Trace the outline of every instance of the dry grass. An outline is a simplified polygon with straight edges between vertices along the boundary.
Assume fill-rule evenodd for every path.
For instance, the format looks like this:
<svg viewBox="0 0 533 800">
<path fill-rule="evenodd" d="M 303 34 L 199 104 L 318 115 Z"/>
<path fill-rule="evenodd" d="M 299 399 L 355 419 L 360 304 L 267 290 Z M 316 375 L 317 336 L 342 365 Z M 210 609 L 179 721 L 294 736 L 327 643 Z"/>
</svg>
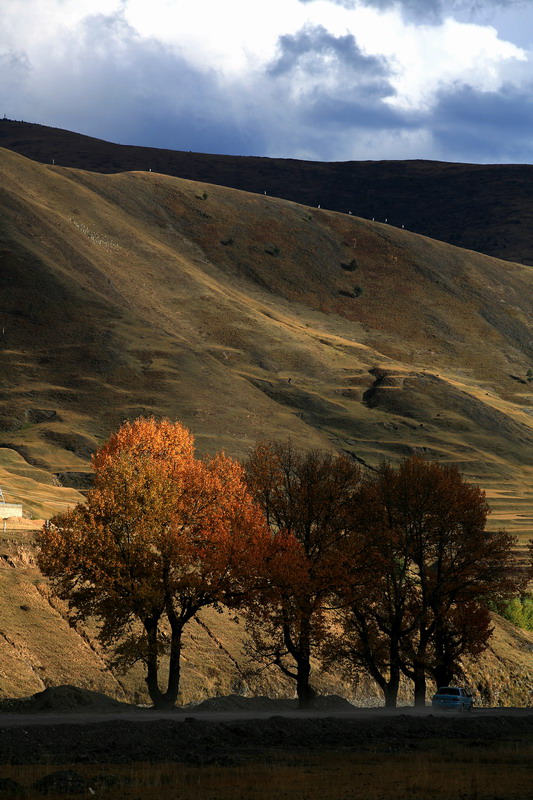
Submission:
<svg viewBox="0 0 533 800">
<path fill-rule="evenodd" d="M 458 748 L 446 742 L 428 752 L 412 754 L 367 753 L 363 754 L 311 754 L 269 753 L 259 763 L 195 766 L 146 763 L 130 765 L 44 765 L 4 767 L 2 776 L 11 778 L 27 788 L 42 777 L 60 769 L 72 769 L 84 776 L 89 786 L 94 785 L 96 796 L 120 798 L 125 800 L 171 798 L 185 800 L 323 800 L 455 800 L 529 800 L 531 793 L 533 746 L 524 744 L 508 745 L 491 749 L 479 749 L 468 744 Z M 100 776 L 111 776 L 116 785 L 106 789 Z M 29 798 L 43 796 L 29 792 Z"/>
<path fill-rule="evenodd" d="M 524 559 L 526 540 L 533 535 L 532 386 L 518 381 L 530 365 L 532 270 L 447 246 L 397 229 L 272 198 L 149 173 L 103 175 L 40 165 L 8 151 L 0 151 L 1 212 L 3 223 L 3 261 L 10 276 L 10 291 L 2 297 L 5 332 L 0 351 L 0 485 L 9 500 L 22 502 L 28 516 L 47 517 L 82 498 L 70 485 L 89 468 L 89 453 L 125 419 L 152 413 L 182 420 L 196 434 L 199 452 L 223 450 L 243 459 L 257 438 L 291 438 L 297 446 L 343 449 L 372 466 L 384 458 L 395 459 L 411 452 L 459 465 L 467 476 L 488 490 L 494 513 L 489 525 L 507 527 L 521 538 L 517 558 Z M 60 629 L 59 654 L 67 648 L 65 613 L 38 593 L 39 575 L 22 552 L 15 568 L 3 563 L 0 604 L 5 611 L 5 663 L 14 664 L 5 694 L 21 675 L 20 692 L 40 689 L 66 675 L 57 658 L 43 664 L 41 654 L 54 648 L 38 638 L 38 614 L 42 614 L 42 630 Z M 239 690 L 245 680 L 236 667 L 242 647 L 242 626 L 206 617 L 208 630 L 192 625 L 184 666 L 183 690 L 186 700 Z M 90 687 L 103 664 L 89 629 L 86 654 L 68 680 Z M 371 408 L 364 398 L 376 379 L 376 367 L 396 377 L 395 390 L 376 390 Z M 130 697 L 145 690 L 140 670 L 126 680 Z M 28 549 L 16 531 L 4 547 Z M 273 679 L 262 691 L 281 692 L 284 686 Z M 361 297 L 348 297 L 355 283 L 364 288 Z M 35 609 L 35 618 L 19 609 L 23 604 Z M 335 681 L 320 689 L 340 690 Z M 355 272 L 341 267 L 356 260 Z"/>
<path fill-rule="evenodd" d="M 532 167 L 527 165 L 488 165 L 439 163 L 434 161 L 380 161 L 323 163 L 310 161 L 206 154 L 119 145 L 68 131 L 25 122 L 2 120 L 0 127 L 0 144 L 45 164 L 61 159 L 61 165 L 104 173 L 144 170 L 227 186 L 282 197 L 313 207 L 320 201 L 322 207 L 346 213 L 350 210 L 363 217 L 381 219 L 386 215 L 392 224 L 476 251 L 527 264 L 533 263 L 533 257 L 530 233 L 533 210 L 530 188 Z"/>
<path fill-rule="evenodd" d="M 34 530 L 42 526 L 43 521 L 59 511 L 65 510 L 83 501 L 83 496 L 76 490 L 60 486 L 49 472 L 31 465 L 16 451 L 0 446 L 0 483 L 6 502 L 15 502 L 22 503 L 26 512 L 30 510 L 41 519 L 41 525 L 35 520 L 27 520 L 22 523 L 14 519 L 10 520 L 7 525 L 9 530 Z"/>
<path fill-rule="evenodd" d="M 0 165 L 4 192 L 2 208 L 8 243 L 5 258 L 13 278 L 12 309 L 25 309 L 23 326 L 6 306 L 7 329 L 0 360 L 10 383 L 0 411 L 5 445 L 16 447 L 47 471 L 64 473 L 88 470 L 88 453 L 123 419 L 142 413 L 168 414 L 187 423 L 197 436 L 200 450 L 224 449 L 243 458 L 255 440 L 265 435 L 292 439 L 303 446 L 341 447 L 370 463 L 414 451 L 455 462 L 486 488 L 509 486 L 520 499 L 533 440 L 530 387 L 509 377 L 526 375 L 532 270 L 460 250 L 379 224 L 228 189 L 146 173 L 101 175 L 41 166 L 3 150 Z M 362 396 L 374 381 L 371 368 L 380 367 L 403 377 L 398 390 L 367 409 Z M 44 515 L 41 487 L 15 486 L 31 513 Z M 509 514 L 525 513 L 521 533 L 533 532 L 532 505 L 508 502 Z M 365 289 L 360 297 L 347 297 L 355 281 Z M 56 413 L 46 421 L 34 421 L 42 409 Z M 341 268 L 355 259 L 355 273 Z M 10 484 L 10 466 L 6 463 L 5 483 Z"/>
</svg>

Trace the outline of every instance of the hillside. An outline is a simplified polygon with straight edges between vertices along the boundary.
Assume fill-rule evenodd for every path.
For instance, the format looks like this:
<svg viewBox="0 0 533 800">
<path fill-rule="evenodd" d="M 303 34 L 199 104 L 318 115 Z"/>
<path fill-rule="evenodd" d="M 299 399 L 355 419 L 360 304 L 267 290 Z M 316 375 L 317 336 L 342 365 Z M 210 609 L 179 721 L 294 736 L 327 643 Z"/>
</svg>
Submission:
<svg viewBox="0 0 533 800">
<path fill-rule="evenodd" d="M 138 665 L 123 676 L 108 669 L 104 653 L 95 638 L 95 630 L 90 626 L 71 626 L 65 605 L 51 595 L 47 584 L 35 566 L 35 550 L 32 540 L 31 523 L 10 523 L 10 529 L 0 537 L 0 698 L 27 697 L 50 686 L 73 684 L 130 702 L 148 703 L 143 671 Z M 293 686 L 277 669 L 271 668 L 255 674 L 244 648 L 245 633 L 243 621 L 233 613 L 220 614 L 211 609 L 205 609 L 186 626 L 183 644 L 180 705 L 220 695 L 285 697 L 293 694 Z M 487 651 L 475 662 L 464 660 L 464 682 L 472 688 L 477 706 L 533 705 L 533 667 L 531 659 L 533 634 L 518 629 L 496 615 L 492 615 L 495 630 Z M 355 686 L 340 676 L 314 667 L 313 684 L 320 694 L 339 694 L 359 705 L 381 705 L 382 701 L 371 679 L 363 680 Z M 402 686 L 399 703 L 412 703 L 410 687 Z"/>
<path fill-rule="evenodd" d="M 519 533 L 522 547 L 533 532 L 532 448 L 533 440 L 533 385 L 525 377 L 533 364 L 532 307 L 533 269 L 467 251 L 388 226 L 283 200 L 146 172 L 107 175 L 41 164 L 0 149 L 0 262 L 5 288 L 1 298 L 0 409 L 0 484 L 8 501 L 23 502 L 26 513 L 44 517 L 80 498 L 89 481 L 89 453 L 124 419 L 154 413 L 180 419 L 194 431 L 200 453 L 222 448 L 241 459 L 259 437 L 292 438 L 297 445 L 342 449 L 372 468 L 382 459 L 414 452 L 458 465 L 486 490 L 494 510 L 490 524 Z M 88 688 L 123 691 L 106 669 L 90 632 L 69 643 L 73 631 L 49 598 L 31 562 L 31 541 L 11 535 L 4 538 L 3 581 L 3 664 L 10 663 L 0 683 L 1 694 L 27 669 L 20 691 L 64 680 L 61 655 L 77 648 Z M 228 691 L 242 679 L 234 670 L 240 630 L 230 619 L 224 635 L 199 626 L 184 691 L 190 699 L 204 682 L 211 691 Z M 527 702 L 530 639 L 524 633 L 521 646 L 507 655 L 522 702 Z M 217 661 L 206 680 L 206 657 L 196 661 L 210 642 L 223 655 L 224 667 Z M 53 631 L 60 622 L 62 632 L 55 644 L 36 645 L 37 629 Z M 130 697 L 142 689 L 142 680 L 134 675 L 126 686 Z M 503 663 L 498 650 L 487 670 Z M 268 691 L 283 691 L 273 677 Z M 510 698 L 510 684 L 498 696 Z M 340 684 L 330 676 L 329 691 Z"/>
<path fill-rule="evenodd" d="M 0 145 L 41 162 L 105 173 L 140 170 L 160 173 L 280 197 L 306 205 L 325 208 L 383 222 L 459 246 L 520 263 L 533 265 L 533 242 L 530 235 L 533 219 L 533 196 L 530 189 L 533 178 L 533 165 L 488 165 L 419 161 L 313 162 L 290 159 L 226 156 L 141 147 L 112 143 L 68 131 L 36 124 L 0 119 Z"/>
<path fill-rule="evenodd" d="M 64 487 L 84 488 L 90 453 L 123 419 L 153 413 L 179 418 L 195 432 L 200 452 L 222 448 L 241 458 L 259 437 L 292 438 L 300 445 L 342 448 L 373 467 L 383 458 L 415 452 L 457 463 L 492 494 L 496 510 L 506 499 L 512 527 L 531 531 L 532 384 L 525 377 L 533 362 L 531 306 L 533 275 L 531 268 L 482 256 L 383 225 L 280 200 L 148 173 L 103 175 L 38 164 L 4 149 L 0 164 L 3 191 L 0 199 L 2 273 L 9 277 L 9 291 L 2 296 L 2 359 L 0 407 L 0 469 L 39 469 Z M 28 503 L 28 510 L 43 516 L 47 508 L 38 502 Z M 25 475 L 40 485 L 43 472 Z M 23 459 L 16 467 L 13 450 Z"/>
</svg>

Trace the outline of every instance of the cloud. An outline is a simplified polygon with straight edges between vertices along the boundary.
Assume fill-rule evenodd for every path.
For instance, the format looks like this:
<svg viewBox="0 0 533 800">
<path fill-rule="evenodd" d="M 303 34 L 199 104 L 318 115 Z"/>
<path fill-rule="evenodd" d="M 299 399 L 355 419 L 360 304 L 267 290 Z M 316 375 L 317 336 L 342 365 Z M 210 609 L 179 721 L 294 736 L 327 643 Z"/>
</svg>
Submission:
<svg viewBox="0 0 533 800">
<path fill-rule="evenodd" d="M 216 152 L 238 153 L 249 151 L 251 134 L 257 137 L 253 124 L 247 127 L 240 124 L 240 105 L 230 86 L 224 84 L 214 70 L 197 70 L 171 48 L 152 38 L 143 38 L 127 23 L 122 13 L 89 16 L 56 43 L 54 50 L 41 62 L 38 53 L 20 59 L 26 65 L 26 90 L 22 95 L 10 83 L 18 65 L 12 64 L 5 77 L 10 89 L 4 98 L 6 114 L 13 118 L 21 118 L 67 128 L 123 143 L 149 144 L 153 146 Z M 264 143 L 260 137 L 257 145 L 260 150 Z"/>
<path fill-rule="evenodd" d="M 387 60 L 381 57 L 365 55 L 360 49 L 353 34 L 334 36 L 323 27 L 307 25 L 295 34 L 280 36 L 276 56 L 267 68 L 268 77 L 273 80 L 273 86 L 279 102 L 283 102 L 286 109 L 285 114 L 290 121 L 293 132 L 309 145 L 319 131 L 322 139 L 321 152 L 328 151 L 328 158 L 340 150 L 346 151 L 346 142 L 357 142 L 360 136 L 367 136 L 370 130 L 401 130 L 410 127 L 408 116 L 384 102 L 394 94 L 390 81 L 391 71 Z"/>
<path fill-rule="evenodd" d="M 384 11 L 399 8 L 406 18 L 423 22 L 440 22 L 446 17 L 455 14 L 475 15 L 479 13 L 485 13 L 491 9 L 498 9 L 521 8 L 525 7 L 528 0 L 328 0 L 328 2 L 349 9 L 354 9 L 360 6 L 372 7 Z M 304 4 L 317 2 L 317 0 L 298 0 Z"/>
<path fill-rule="evenodd" d="M 23 88 L 29 74 L 30 70 L 29 62 L 27 56 L 24 52 L 18 52 L 9 50 L 0 53 L 0 85 L 4 97 L 10 92 L 15 91 L 20 92 Z"/>
<path fill-rule="evenodd" d="M 479 92 L 467 85 L 457 86 L 440 93 L 430 118 L 425 122 L 431 129 L 436 147 L 444 154 L 447 160 L 461 160 L 474 162 L 529 163 L 533 162 L 533 143 L 531 139 L 531 131 L 533 127 L 533 83 L 519 88 L 511 85 L 504 85 L 498 92 Z"/>
<path fill-rule="evenodd" d="M 323 26 L 313 26 L 307 25 L 295 34 L 281 35 L 278 42 L 278 53 L 268 68 L 268 72 L 272 77 L 289 76 L 293 79 L 295 75 L 305 76 L 313 85 L 322 84 L 331 88 L 332 83 L 336 84 L 336 88 L 347 87 L 349 92 L 360 91 L 366 96 L 373 95 L 386 96 L 392 94 L 393 90 L 387 79 L 391 71 L 385 58 L 363 54 L 352 34 L 336 36 L 327 31 Z"/>
<path fill-rule="evenodd" d="M 89 16 L 58 39 L 52 52 L 41 62 L 38 53 L 10 65 L 10 76 L 24 63 L 26 90 L 21 94 L 13 88 L 6 98 L 6 113 L 11 117 L 37 121 L 120 142 L 195 151 L 327 159 L 353 154 L 347 143 L 382 127 L 390 131 L 406 127 L 401 114 L 383 103 L 393 92 L 389 80 L 389 67 L 385 59 L 362 54 L 353 35 L 334 36 L 321 26 L 306 26 L 294 35 L 281 35 L 274 58 L 245 75 L 230 78 L 204 64 L 202 68 L 193 65 L 175 48 L 152 37 L 142 37 L 120 12 Z"/>
<path fill-rule="evenodd" d="M 5 0 L 11 12 L 8 37 L 0 24 L 0 90 L 3 100 L 0 115 L 62 127 L 122 143 L 207 152 L 330 160 L 397 158 L 433 158 L 476 161 L 533 160 L 526 129 L 531 127 L 531 69 L 525 52 L 500 39 L 495 29 L 448 19 L 440 25 L 418 26 L 406 21 L 399 12 L 380 11 L 393 0 L 367 0 L 365 10 L 359 0 L 355 12 L 340 8 L 339 0 L 316 2 L 313 15 L 304 13 L 303 0 L 270 0 L 279 11 L 283 3 L 290 3 L 291 18 L 277 17 L 278 35 L 273 37 L 274 22 L 259 52 L 253 45 L 225 69 L 225 49 L 213 56 L 210 49 L 215 32 L 204 42 L 201 27 L 181 38 L 179 25 L 165 38 L 142 29 L 140 16 L 134 24 L 128 10 L 133 0 L 113 0 L 114 12 L 75 17 L 79 5 L 102 8 L 112 0 L 29 0 L 35 13 L 17 36 L 15 12 L 20 0 Z M 64 7 L 70 14 L 55 25 L 43 23 L 50 8 Z M 224 48 L 228 44 L 221 28 L 218 34 Z M 437 0 L 423 4 L 438 10 Z M 411 0 L 410 8 L 414 11 L 420 4 Z M 170 9 L 168 0 L 156 0 Z M 141 11 L 145 1 L 136 0 Z"/>
</svg>

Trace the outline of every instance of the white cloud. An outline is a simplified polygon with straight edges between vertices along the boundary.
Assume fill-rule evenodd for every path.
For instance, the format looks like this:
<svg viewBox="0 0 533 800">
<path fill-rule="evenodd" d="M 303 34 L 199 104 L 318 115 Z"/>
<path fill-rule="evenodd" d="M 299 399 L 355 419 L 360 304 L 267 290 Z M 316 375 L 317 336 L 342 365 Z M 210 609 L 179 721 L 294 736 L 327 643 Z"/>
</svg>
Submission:
<svg viewBox="0 0 533 800">
<path fill-rule="evenodd" d="M 178 49 L 192 63 L 201 70 L 207 63 L 226 73 L 241 73 L 249 68 L 251 64 L 265 62 L 273 55 L 279 34 L 296 32 L 305 22 L 308 13 L 297 0 L 269 0 L 265 3 L 249 0 L 173 0 L 127 0 L 125 7 L 126 20 L 143 36 L 153 36 Z"/>
<path fill-rule="evenodd" d="M 458 22 L 450 18 L 438 25 L 416 25 L 403 19 L 399 12 L 379 12 L 367 8 L 361 15 L 358 31 L 358 42 L 367 53 L 385 55 L 395 66 L 395 76 L 391 81 L 398 94 L 389 101 L 403 108 L 428 108 L 436 94 L 445 84 L 452 85 L 459 80 L 481 90 L 494 90 L 503 85 L 505 69 L 510 61 L 528 61 L 525 51 L 508 42 L 500 40 L 494 28 Z"/>
</svg>

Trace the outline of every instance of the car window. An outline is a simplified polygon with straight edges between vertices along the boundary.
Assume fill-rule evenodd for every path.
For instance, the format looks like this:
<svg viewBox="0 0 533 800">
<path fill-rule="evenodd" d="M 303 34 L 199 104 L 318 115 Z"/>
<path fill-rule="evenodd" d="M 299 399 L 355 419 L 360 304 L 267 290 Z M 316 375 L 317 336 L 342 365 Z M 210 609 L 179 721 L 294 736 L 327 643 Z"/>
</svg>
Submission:
<svg viewBox="0 0 533 800">
<path fill-rule="evenodd" d="M 439 695 L 449 695 L 460 696 L 460 691 L 458 688 L 442 687 L 437 690 L 436 694 Z"/>
</svg>

